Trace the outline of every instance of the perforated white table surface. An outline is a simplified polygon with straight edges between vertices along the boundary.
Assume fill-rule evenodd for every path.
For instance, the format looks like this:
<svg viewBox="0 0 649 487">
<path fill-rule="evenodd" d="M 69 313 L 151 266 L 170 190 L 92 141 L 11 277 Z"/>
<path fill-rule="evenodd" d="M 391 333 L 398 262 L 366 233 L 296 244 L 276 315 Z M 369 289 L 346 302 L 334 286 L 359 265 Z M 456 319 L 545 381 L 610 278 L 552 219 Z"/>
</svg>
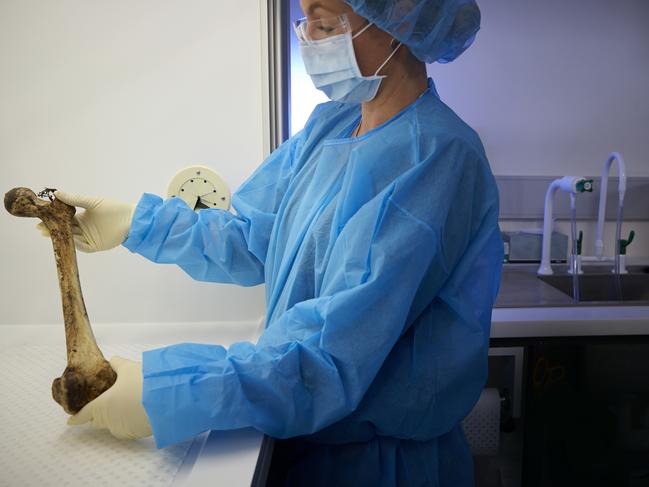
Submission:
<svg viewBox="0 0 649 487">
<path fill-rule="evenodd" d="M 68 416 L 51 397 L 51 381 L 62 374 L 66 364 L 65 344 L 62 339 L 54 343 L 38 343 L 46 340 L 8 337 L 11 328 L 0 326 L 0 486 L 155 486 L 250 485 L 263 435 L 253 431 L 205 433 L 191 441 L 157 450 L 152 438 L 130 441 L 117 439 L 104 430 L 98 430 L 88 425 L 72 427 L 65 424 Z M 141 361 L 141 352 L 161 345 L 133 344 L 129 345 L 105 343 L 97 338 L 105 357 L 118 355 Z M 33 328 L 17 334 L 35 333 Z"/>
<path fill-rule="evenodd" d="M 54 345 L 41 345 L 7 349 L 0 356 L 0 390 L 3 396 L 0 412 L 0 484 L 10 486 L 74 486 L 78 485 L 109 486 L 121 485 L 166 486 L 171 484 L 189 447 L 189 442 L 157 450 L 152 438 L 135 441 L 118 440 L 104 430 L 98 430 L 89 426 L 70 427 L 65 423 L 68 416 L 51 398 L 51 381 L 65 370 L 65 351 Z M 105 346 L 104 351 L 107 356 L 118 355 L 137 360 L 144 346 Z"/>
</svg>

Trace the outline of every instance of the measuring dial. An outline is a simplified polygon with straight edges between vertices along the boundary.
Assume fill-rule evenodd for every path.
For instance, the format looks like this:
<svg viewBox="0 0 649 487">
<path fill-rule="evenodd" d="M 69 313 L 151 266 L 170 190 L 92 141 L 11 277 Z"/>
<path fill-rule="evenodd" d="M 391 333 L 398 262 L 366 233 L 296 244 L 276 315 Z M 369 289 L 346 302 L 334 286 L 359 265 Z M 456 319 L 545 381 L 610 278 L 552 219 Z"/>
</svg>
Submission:
<svg viewBox="0 0 649 487">
<path fill-rule="evenodd" d="M 168 186 L 167 197 L 178 197 L 184 200 L 190 208 L 196 211 L 205 208 L 216 208 L 228 210 L 230 206 L 230 192 L 228 187 L 221 177 L 221 176 L 206 166 L 197 165 L 186 168 L 180 171 L 173 177 Z"/>
</svg>

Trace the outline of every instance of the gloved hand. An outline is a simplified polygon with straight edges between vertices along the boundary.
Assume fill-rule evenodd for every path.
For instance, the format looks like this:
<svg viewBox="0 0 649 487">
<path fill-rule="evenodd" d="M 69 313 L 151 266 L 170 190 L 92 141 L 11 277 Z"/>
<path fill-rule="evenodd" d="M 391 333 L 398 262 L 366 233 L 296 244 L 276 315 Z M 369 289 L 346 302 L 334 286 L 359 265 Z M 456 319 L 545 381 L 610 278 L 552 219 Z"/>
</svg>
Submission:
<svg viewBox="0 0 649 487">
<path fill-rule="evenodd" d="M 100 198 L 71 194 L 60 191 L 55 191 L 54 196 L 68 205 L 80 207 L 86 210 L 75 216 L 72 230 L 76 249 L 87 253 L 111 249 L 121 244 L 127 238 L 136 205 Z M 43 235 L 49 237 L 49 232 L 42 222 L 36 225 Z"/>
<path fill-rule="evenodd" d="M 142 394 L 143 380 L 141 363 L 116 356 L 110 359 L 110 363 L 117 374 L 117 380 L 110 388 L 85 406 L 75 415 L 69 418 L 67 424 L 72 425 L 78 425 L 90 422 L 94 427 L 107 429 L 116 437 L 122 439 L 135 439 L 150 436 L 152 432 L 149 421 L 142 403 Z"/>
</svg>

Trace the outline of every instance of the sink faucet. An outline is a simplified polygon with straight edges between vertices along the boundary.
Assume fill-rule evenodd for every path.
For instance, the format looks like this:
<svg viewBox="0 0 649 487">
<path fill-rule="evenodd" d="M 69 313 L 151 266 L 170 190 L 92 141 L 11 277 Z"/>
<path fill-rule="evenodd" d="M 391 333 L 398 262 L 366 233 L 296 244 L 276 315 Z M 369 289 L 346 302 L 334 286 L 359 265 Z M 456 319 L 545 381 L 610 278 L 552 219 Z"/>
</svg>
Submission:
<svg viewBox="0 0 649 487">
<path fill-rule="evenodd" d="M 611 165 L 614 161 L 618 162 L 619 181 L 618 188 L 618 215 L 624 205 L 624 199 L 627 185 L 626 170 L 626 166 L 623 158 L 621 154 L 617 152 L 613 152 L 609 156 L 605 163 L 602 171 L 598 218 L 595 243 L 595 258 L 599 260 L 603 259 L 604 244 L 603 241 L 603 230 L 605 218 L 608 180 Z M 618 246 L 616 242 L 616 255 L 618 251 Z"/>
<path fill-rule="evenodd" d="M 553 225 L 553 203 L 554 195 L 558 189 L 565 191 L 574 195 L 582 192 L 592 192 L 593 186 L 593 180 L 582 177 L 570 176 L 565 176 L 555 180 L 550 184 L 546 193 L 545 202 L 543 235 L 541 264 L 537 272 L 540 275 L 552 275 L 553 271 L 550 262 L 551 237 Z"/>
</svg>

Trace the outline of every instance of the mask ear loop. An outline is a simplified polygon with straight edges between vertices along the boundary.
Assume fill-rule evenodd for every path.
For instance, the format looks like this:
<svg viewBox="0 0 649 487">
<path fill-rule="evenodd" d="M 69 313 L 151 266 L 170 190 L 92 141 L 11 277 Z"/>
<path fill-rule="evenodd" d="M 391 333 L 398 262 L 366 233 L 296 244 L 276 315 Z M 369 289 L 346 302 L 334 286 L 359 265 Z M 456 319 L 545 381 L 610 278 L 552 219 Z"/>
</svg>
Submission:
<svg viewBox="0 0 649 487">
<path fill-rule="evenodd" d="M 359 36 L 363 33 L 370 27 L 373 25 L 373 22 L 370 22 L 365 26 L 358 32 L 352 36 L 352 39 L 354 39 Z"/>
<path fill-rule="evenodd" d="M 377 70 L 374 75 L 375 76 L 379 75 L 378 74 L 387 64 L 396 53 L 401 46 L 402 46 L 402 42 L 399 42 L 396 48 L 394 48 L 390 55 L 388 57 L 383 63 Z"/>
</svg>

